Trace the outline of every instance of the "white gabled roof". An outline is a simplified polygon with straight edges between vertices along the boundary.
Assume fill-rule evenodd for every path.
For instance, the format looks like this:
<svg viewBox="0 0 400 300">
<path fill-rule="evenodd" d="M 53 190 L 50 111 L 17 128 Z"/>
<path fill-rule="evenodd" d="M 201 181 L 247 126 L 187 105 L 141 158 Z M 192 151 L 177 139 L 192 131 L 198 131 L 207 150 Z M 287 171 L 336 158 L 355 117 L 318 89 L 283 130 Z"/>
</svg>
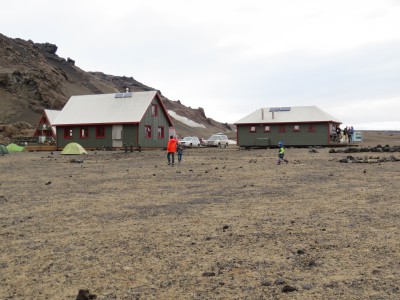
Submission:
<svg viewBox="0 0 400 300">
<path fill-rule="evenodd" d="M 111 94 L 86 95 L 80 96 L 72 96 L 58 115 L 54 122 L 54 126 L 80 124 L 104 124 L 139 123 L 142 119 L 151 102 L 156 95 L 157 91 L 147 91 L 143 92 L 132 92 L 132 97 L 116 98 L 115 93 Z"/>
<path fill-rule="evenodd" d="M 271 108 L 263 108 L 259 109 L 234 123 L 235 124 L 246 124 L 269 123 L 280 123 L 313 122 L 330 122 L 341 123 L 340 121 L 322 110 L 315 106 L 297 106 L 299 107 Z M 274 109 L 274 112 L 270 111 Z"/>
<path fill-rule="evenodd" d="M 56 132 L 55 127 L 53 125 L 54 121 L 60 112 L 59 110 L 53 110 L 45 109 L 44 111 L 48 119 L 50 126 L 52 126 L 52 128 L 51 128 L 55 136 Z"/>
</svg>

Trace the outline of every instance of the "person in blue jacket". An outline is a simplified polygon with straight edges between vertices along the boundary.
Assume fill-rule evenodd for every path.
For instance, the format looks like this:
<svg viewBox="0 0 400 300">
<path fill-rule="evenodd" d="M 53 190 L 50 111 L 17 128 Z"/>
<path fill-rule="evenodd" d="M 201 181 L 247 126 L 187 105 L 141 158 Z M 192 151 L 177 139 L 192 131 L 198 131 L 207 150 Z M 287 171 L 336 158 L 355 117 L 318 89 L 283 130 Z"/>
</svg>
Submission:
<svg viewBox="0 0 400 300">
<path fill-rule="evenodd" d="M 283 161 L 286 162 L 287 165 L 288 161 L 288 160 L 284 158 L 284 151 L 285 153 L 284 145 L 282 141 L 281 140 L 278 144 L 279 149 L 278 158 L 277 164 L 280 165 Z"/>
<path fill-rule="evenodd" d="M 177 151 L 178 163 L 181 163 L 183 151 L 183 147 L 180 141 L 178 141 L 177 146 Z"/>
</svg>

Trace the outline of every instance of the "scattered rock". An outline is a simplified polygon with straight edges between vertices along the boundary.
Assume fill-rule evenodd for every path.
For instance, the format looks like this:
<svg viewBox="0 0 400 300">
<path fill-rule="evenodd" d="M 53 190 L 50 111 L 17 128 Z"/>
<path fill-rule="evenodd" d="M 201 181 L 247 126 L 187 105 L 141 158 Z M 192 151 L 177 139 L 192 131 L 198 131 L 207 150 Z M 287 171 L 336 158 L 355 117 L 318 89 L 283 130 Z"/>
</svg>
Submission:
<svg viewBox="0 0 400 300">
<path fill-rule="evenodd" d="M 280 278 L 279 278 L 275 280 L 274 284 L 277 285 L 282 285 L 286 283 L 284 279 Z"/>
<path fill-rule="evenodd" d="M 395 156 L 391 155 L 391 156 L 382 158 L 378 156 L 372 156 L 358 157 L 348 156 L 344 159 L 340 159 L 339 162 L 344 163 L 374 163 L 391 162 L 395 162 L 400 161 L 400 159 L 396 158 Z M 366 169 L 365 172 L 363 173 L 366 173 Z"/>
<path fill-rule="evenodd" d="M 214 272 L 203 272 L 202 276 L 205 277 L 212 277 L 216 275 Z"/>
<path fill-rule="evenodd" d="M 395 152 L 400 152 L 400 146 L 391 146 L 387 145 L 383 146 L 382 145 L 378 145 L 375 147 L 356 147 L 352 146 L 341 149 L 331 149 L 330 148 L 329 153 L 351 153 L 370 152 L 379 152 L 377 153 L 388 152 L 392 153 Z"/>
<path fill-rule="evenodd" d="M 83 160 L 81 159 L 77 159 L 73 158 L 75 159 L 71 159 L 67 162 L 70 163 L 83 163 Z"/>
<path fill-rule="evenodd" d="M 286 285 L 282 287 L 282 291 L 283 293 L 287 293 L 297 291 L 297 288 L 287 285 Z"/>
<path fill-rule="evenodd" d="M 49 181 L 45 183 L 45 185 L 49 185 L 53 182 Z"/>
<path fill-rule="evenodd" d="M 76 298 L 76 300 L 86 300 L 97 299 L 97 296 L 95 294 L 91 294 L 90 295 L 89 290 L 85 289 L 80 289 Z"/>
<path fill-rule="evenodd" d="M 272 282 L 268 281 L 263 281 L 262 283 L 261 281 L 261 286 L 272 286 Z"/>
</svg>

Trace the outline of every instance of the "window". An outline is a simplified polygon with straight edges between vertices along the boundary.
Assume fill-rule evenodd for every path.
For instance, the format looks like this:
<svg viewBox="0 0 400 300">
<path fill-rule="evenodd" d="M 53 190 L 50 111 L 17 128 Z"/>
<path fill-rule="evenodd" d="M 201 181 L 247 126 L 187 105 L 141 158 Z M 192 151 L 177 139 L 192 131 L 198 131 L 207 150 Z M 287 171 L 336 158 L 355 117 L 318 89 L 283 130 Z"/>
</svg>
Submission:
<svg viewBox="0 0 400 300">
<path fill-rule="evenodd" d="M 83 139 L 88 139 L 89 137 L 89 128 L 87 127 L 80 127 L 80 138 Z"/>
<path fill-rule="evenodd" d="M 316 128 L 314 124 L 310 124 L 308 127 L 308 131 L 311 132 L 315 132 L 316 130 Z"/>
<path fill-rule="evenodd" d="M 270 127 L 271 126 L 268 125 L 264 126 L 264 132 L 270 132 Z"/>
<path fill-rule="evenodd" d="M 257 126 L 253 125 L 251 126 L 250 127 L 250 132 L 252 133 L 256 133 L 256 127 Z"/>
<path fill-rule="evenodd" d="M 158 126 L 158 137 L 159 139 L 164 138 L 164 127 L 160 126 L 159 128 Z"/>
<path fill-rule="evenodd" d="M 286 132 L 286 128 L 285 125 L 279 125 L 278 131 L 279 133 L 283 133 Z"/>
<path fill-rule="evenodd" d="M 151 126 L 147 125 L 145 127 L 145 138 L 150 138 L 152 137 L 151 132 Z"/>
<path fill-rule="evenodd" d="M 65 127 L 64 130 L 64 139 L 72 139 L 73 135 L 72 134 L 73 132 L 71 127 Z"/>
<path fill-rule="evenodd" d="M 294 125 L 293 130 L 293 131 L 298 132 L 300 131 L 300 126 L 298 125 Z"/>
<path fill-rule="evenodd" d="M 158 115 L 158 106 L 154 104 L 153 103 L 151 109 L 152 113 L 152 117 L 153 115 L 154 117 Z"/>
<path fill-rule="evenodd" d="M 96 129 L 96 138 L 105 138 L 105 127 L 103 126 L 97 126 Z"/>
</svg>

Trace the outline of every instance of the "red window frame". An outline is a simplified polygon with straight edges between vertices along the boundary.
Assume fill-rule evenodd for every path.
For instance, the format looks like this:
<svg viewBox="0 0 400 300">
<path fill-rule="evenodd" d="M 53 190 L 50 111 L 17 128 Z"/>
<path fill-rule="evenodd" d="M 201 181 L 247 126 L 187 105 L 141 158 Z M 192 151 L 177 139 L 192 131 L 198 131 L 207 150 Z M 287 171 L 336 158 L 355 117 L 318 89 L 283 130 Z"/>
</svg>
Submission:
<svg viewBox="0 0 400 300">
<path fill-rule="evenodd" d="M 250 133 L 256 133 L 257 131 L 256 125 L 250 125 L 249 130 Z"/>
<path fill-rule="evenodd" d="M 264 132 L 271 132 L 271 127 L 269 125 L 265 125 L 264 128 Z"/>
<path fill-rule="evenodd" d="M 146 125 L 144 126 L 145 132 L 145 138 L 151 138 L 152 136 L 152 132 L 151 134 L 152 127 L 150 125 Z"/>
<path fill-rule="evenodd" d="M 158 106 L 156 104 L 152 104 L 151 110 L 152 114 L 153 118 L 154 117 L 158 116 Z"/>
<path fill-rule="evenodd" d="M 80 139 L 88 139 L 89 137 L 89 128 L 88 126 L 87 126 L 80 127 L 80 131 L 79 129 L 80 135 Z"/>
<path fill-rule="evenodd" d="M 64 130 L 64 139 L 72 139 L 73 137 L 73 132 L 72 127 L 65 127 Z"/>
<path fill-rule="evenodd" d="M 294 125 L 293 128 L 293 132 L 300 132 L 300 125 Z"/>
<path fill-rule="evenodd" d="M 159 126 L 158 129 L 158 138 L 160 139 L 164 138 L 164 131 L 165 133 L 164 128 L 164 126 Z"/>
<path fill-rule="evenodd" d="M 96 138 L 105 138 L 105 126 L 96 126 Z"/>
<path fill-rule="evenodd" d="M 284 125 L 279 125 L 278 132 L 281 133 L 285 133 L 286 131 L 286 126 Z"/>
<path fill-rule="evenodd" d="M 316 131 L 316 127 L 315 124 L 309 124 L 308 129 L 309 132 L 315 132 Z"/>
</svg>

